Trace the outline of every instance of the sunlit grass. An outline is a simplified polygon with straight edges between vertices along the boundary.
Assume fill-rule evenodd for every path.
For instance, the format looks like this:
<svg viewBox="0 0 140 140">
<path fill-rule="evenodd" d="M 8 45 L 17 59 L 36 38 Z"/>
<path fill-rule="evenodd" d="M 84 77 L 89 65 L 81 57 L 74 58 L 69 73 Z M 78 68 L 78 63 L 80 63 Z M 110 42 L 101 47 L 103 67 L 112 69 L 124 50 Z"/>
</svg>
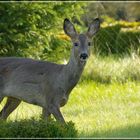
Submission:
<svg viewBox="0 0 140 140">
<path fill-rule="evenodd" d="M 140 81 L 140 58 L 136 53 L 132 53 L 131 56 L 126 56 L 122 57 L 114 56 L 103 57 L 97 56 L 92 55 L 86 66 L 85 71 L 84 71 L 82 79 L 86 79 L 84 78 L 95 80 L 93 81 L 104 83 L 119 82 L 134 81 Z"/>
<path fill-rule="evenodd" d="M 80 136 L 85 136 L 87 137 L 88 135 L 92 136 L 97 135 L 97 133 L 104 131 L 111 131 L 111 130 L 127 126 L 134 124 L 140 123 L 140 84 L 129 82 L 124 84 L 120 84 L 114 83 L 110 85 L 108 85 L 98 84 L 90 81 L 89 83 L 84 83 L 76 88 L 73 93 L 69 102 L 69 103 L 64 109 L 65 116 L 69 118 L 68 119 L 72 120 L 77 123 L 76 124 L 81 134 Z"/>
</svg>

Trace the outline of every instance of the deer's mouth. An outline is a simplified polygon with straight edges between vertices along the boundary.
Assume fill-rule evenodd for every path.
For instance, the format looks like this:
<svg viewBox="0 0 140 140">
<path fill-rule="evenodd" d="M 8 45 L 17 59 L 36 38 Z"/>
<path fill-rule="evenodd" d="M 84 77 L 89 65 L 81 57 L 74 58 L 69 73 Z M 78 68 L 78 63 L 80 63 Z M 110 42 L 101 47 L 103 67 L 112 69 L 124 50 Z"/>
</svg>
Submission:
<svg viewBox="0 0 140 140">
<path fill-rule="evenodd" d="M 87 60 L 87 59 L 80 58 L 80 62 L 81 64 L 85 64 Z"/>
</svg>

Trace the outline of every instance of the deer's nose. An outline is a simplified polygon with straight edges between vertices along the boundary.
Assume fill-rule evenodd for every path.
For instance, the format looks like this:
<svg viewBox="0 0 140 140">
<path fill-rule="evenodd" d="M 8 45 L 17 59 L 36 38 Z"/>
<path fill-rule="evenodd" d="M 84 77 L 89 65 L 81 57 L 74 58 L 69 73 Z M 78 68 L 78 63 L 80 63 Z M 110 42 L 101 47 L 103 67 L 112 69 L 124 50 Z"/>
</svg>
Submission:
<svg viewBox="0 0 140 140">
<path fill-rule="evenodd" d="M 80 58 L 85 59 L 87 59 L 88 55 L 86 53 L 82 53 L 80 56 Z"/>
</svg>

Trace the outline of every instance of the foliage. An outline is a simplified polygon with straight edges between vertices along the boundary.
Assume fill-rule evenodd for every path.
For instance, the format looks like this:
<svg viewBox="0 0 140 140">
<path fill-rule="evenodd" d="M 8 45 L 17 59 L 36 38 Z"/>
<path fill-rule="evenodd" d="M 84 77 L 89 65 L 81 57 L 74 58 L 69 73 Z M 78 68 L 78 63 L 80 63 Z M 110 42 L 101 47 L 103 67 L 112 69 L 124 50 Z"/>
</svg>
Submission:
<svg viewBox="0 0 140 140">
<path fill-rule="evenodd" d="M 71 18 L 76 17 L 78 20 L 78 16 L 82 14 L 83 10 L 81 10 L 82 6 L 84 5 L 83 3 L 79 4 L 70 2 L 68 3 L 63 2 L 45 3 L 31 3 L 25 2 L 23 3 L 1 3 L 0 6 L 0 55 L 3 56 L 21 56 L 38 58 L 39 59 L 42 55 L 44 53 L 48 53 L 52 51 L 55 47 L 59 47 L 58 44 L 53 44 L 55 43 L 51 41 L 56 38 L 57 34 L 57 32 L 62 30 L 63 25 L 63 21 L 65 17 Z M 75 12 L 75 8 L 76 10 L 78 12 Z"/>
<path fill-rule="evenodd" d="M 88 18 L 89 19 L 93 17 L 93 16 L 97 16 L 97 15 L 99 16 L 106 15 L 113 18 L 117 20 L 122 20 L 135 21 L 137 20 L 138 22 L 140 18 L 140 14 L 139 10 L 140 6 L 139 2 L 134 1 L 130 3 L 131 2 L 119 1 L 115 2 L 111 1 L 109 3 L 107 2 L 103 2 L 97 1 L 99 2 L 90 3 L 87 8 L 88 10 L 87 15 L 86 13 L 85 18 Z"/>
<path fill-rule="evenodd" d="M 1 3 L 0 6 L 0 56 L 15 56 L 30 57 L 38 59 L 46 59 L 52 61 L 62 62 L 69 57 L 71 46 L 69 39 L 62 30 L 63 24 L 63 20 L 67 17 L 72 19 L 76 24 L 76 29 L 83 31 L 86 29 L 81 23 L 80 17 L 84 13 L 85 9 L 82 8 L 87 5 L 84 3 L 61 2 L 47 3 L 30 3 L 24 2 L 26 3 Z M 102 27 L 100 31 L 94 39 L 94 46 L 93 51 L 97 54 L 107 55 L 110 54 L 116 54 L 120 55 L 129 53 L 129 54 L 133 51 L 139 51 L 139 41 L 140 35 L 139 30 L 140 24 L 139 22 L 135 22 L 117 21 L 107 16 L 103 15 L 102 18 L 104 21 L 101 26 Z M 80 26 L 77 25 L 80 24 Z"/>
<path fill-rule="evenodd" d="M 43 138 L 64 137 L 77 137 L 77 130 L 75 128 L 73 123 L 71 122 L 69 122 L 65 125 L 60 123 L 53 120 L 49 120 L 49 122 L 45 120 L 40 119 L 38 120 L 32 118 L 32 119 L 27 120 L 13 121 L 6 122 L 1 120 L 0 123 L 0 137 L 3 138 Z"/>
<path fill-rule="evenodd" d="M 93 49 L 95 53 L 104 55 L 113 54 L 121 55 L 130 54 L 133 52 L 138 52 L 139 54 L 140 41 L 139 43 L 140 33 L 140 23 L 138 22 L 134 22 L 118 21 L 110 22 L 110 20 L 107 20 L 107 23 L 106 21 L 104 22 L 103 23 L 101 27 L 102 27 L 98 34 L 95 37 L 93 41 L 94 41 L 94 47 Z"/>
<path fill-rule="evenodd" d="M 133 31 L 128 31 L 120 32 L 116 40 L 115 48 L 116 48 L 118 49 L 120 54 L 124 53 L 127 54 L 125 53 L 131 54 L 133 52 L 137 52 L 137 54 L 140 54 L 139 50 L 140 48 L 140 40 L 139 42 L 140 36 L 140 31 L 135 31 L 135 30 Z"/>
<path fill-rule="evenodd" d="M 105 28 L 102 28 L 99 32 L 94 39 L 94 52 L 101 53 L 101 54 L 116 53 L 117 48 L 116 50 L 115 45 L 115 41 L 118 35 L 120 30 L 120 26 L 118 25 L 114 25 L 116 26 L 109 26 Z"/>
<path fill-rule="evenodd" d="M 70 40 L 67 39 L 69 38 L 65 35 L 59 36 L 60 35 L 56 36 L 53 36 L 52 34 L 51 38 L 50 47 L 52 50 L 48 52 L 47 48 L 46 50 L 45 48 L 41 56 L 42 59 L 46 59 L 50 61 L 58 62 L 62 63 L 64 60 L 69 58 L 70 54 L 71 47 Z"/>
</svg>

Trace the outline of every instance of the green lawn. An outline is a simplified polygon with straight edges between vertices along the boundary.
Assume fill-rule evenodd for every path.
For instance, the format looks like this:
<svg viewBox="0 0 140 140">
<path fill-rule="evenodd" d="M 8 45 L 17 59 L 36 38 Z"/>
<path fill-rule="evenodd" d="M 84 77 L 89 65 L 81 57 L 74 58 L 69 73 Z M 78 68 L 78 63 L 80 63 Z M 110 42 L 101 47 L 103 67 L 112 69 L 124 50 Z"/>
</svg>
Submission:
<svg viewBox="0 0 140 140">
<path fill-rule="evenodd" d="M 140 123 L 140 84 L 131 82 L 128 82 L 124 84 L 120 84 L 114 83 L 107 85 L 109 84 L 98 84 L 94 82 L 90 81 L 91 82 L 85 82 L 80 85 L 76 88 L 75 89 L 72 94 L 70 100 L 68 104 L 63 110 L 64 113 L 68 121 L 69 120 L 73 120 L 76 124 L 77 129 L 78 128 L 79 132 L 79 136 L 81 137 L 85 136 L 86 137 L 131 137 L 129 136 L 135 137 L 139 137 L 140 135 L 140 125 L 138 126 Z"/>
<path fill-rule="evenodd" d="M 106 84 L 96 83 L 93 81 L 83 81 L 74 89 L 70 97 L 68 104 L 64 107 L 62 109 L 63 114 L 67 122 L 71 120 L 74 122 L 79 133 L 79 137 L 140 137 L 140 83 L 132 82 L 128 82 L 123 84 L 119 83 Z M 33 117 L 38 117 L 41 113 L 41 108 L 36 106 L 30 105 L 23 102 L 11 115 L 8 119 L 23 119 Z"/>
</svg>

